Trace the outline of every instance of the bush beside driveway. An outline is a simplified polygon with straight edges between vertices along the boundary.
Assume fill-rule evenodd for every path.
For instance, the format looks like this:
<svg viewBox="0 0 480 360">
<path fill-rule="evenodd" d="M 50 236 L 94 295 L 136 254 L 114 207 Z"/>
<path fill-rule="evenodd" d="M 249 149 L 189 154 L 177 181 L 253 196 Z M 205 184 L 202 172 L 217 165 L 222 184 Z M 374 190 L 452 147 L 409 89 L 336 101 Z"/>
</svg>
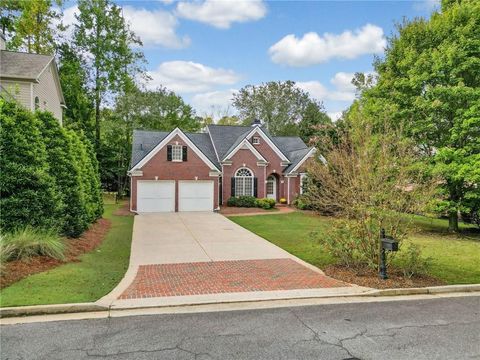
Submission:
<svg viewBox="0 0 480 360">
<path fill-rule="evenodd" d="M 419 230 L 405 244 L 414 243 L 420 246 L 424 255 L 431 258 L 431 265 L 427 275 L 434 277 L 447 284 L 463 284 L 480 283 L 480 268 L 477 263 L 480 258 L 480 232 L 466 226 L 462 227 L 463 233 L 459 235 L 448 233 L 448 221 L 440 219 L 431 219 L 423 217 L 415 217 L 415 223 Z M 231 217 L 230 220 L 244 227 L 305 261 L 322 269 L 336 263 L 335 258 L 325 251 L 320 244 L 311 239 L 310 235 L 314 230 L 320 234 L 325 231 L 334 219 L 297 211 L 289 214 L 265 216 L 253 216 Z M 399 263 L 394 261 L 394 265 Z"/>
<path fill-rule="evenodd" d="M 51 270 L 30 276 L 0 291 L 1 307 L 29 305 L 73 303 L 96 301 L 115 287 L 124 275 L 128 267 L 133 223 L 133 216 L 127 216 L 115 215 L 116 211 L 124 204 L 110 205 L 105 205 L 104 217 L 112 222 L 112 226 L 102 244 L 94 250 L 79 257 L 79 261 L 65 264 Z"/>
</svg>

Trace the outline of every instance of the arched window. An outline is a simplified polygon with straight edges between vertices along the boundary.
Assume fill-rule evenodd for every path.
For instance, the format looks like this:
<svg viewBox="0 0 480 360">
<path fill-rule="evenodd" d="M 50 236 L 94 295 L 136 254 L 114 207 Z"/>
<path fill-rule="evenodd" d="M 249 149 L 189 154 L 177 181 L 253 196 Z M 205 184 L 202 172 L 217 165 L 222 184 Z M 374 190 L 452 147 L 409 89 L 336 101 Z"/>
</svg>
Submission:
<svg viewBox="0 0 480 360">
<path fill-rule="evenodd" d="M 247 168 L 240 168 L 235 175 L 235 196 L 240 196 L 244 195 L 253 196 L 254 192 L 254 188 L 253 183 L 254 180 L 252 172 Z"/>
<path fill-rule="evenodd" d="M 34 100 L 34 108 L 35 110 L 39 109 L 40 105 L 39 104 L 39 98 L 37 95 Z"/>
</svg>

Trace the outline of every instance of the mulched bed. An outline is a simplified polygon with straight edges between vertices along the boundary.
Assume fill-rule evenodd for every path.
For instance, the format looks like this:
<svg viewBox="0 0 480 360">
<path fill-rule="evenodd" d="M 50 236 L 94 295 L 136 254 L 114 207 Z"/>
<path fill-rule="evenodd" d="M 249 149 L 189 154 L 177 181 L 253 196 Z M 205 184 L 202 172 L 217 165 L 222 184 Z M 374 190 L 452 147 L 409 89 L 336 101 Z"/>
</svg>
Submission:
<svg viewBox="0 0 480 360">
<path fill-rule="evenodd" d="M 279 208 L 272 209 L 266 210 L 261 208 L 253 207 L 252 208 L 236 207 L 222 206 L 220 210 L 220 213 L 224 215 L 248 214 L 265 213 L 275 213 L 279 211 Z"/>
<path fill-rule="evenodd" d="M 369 269 L 360 269 L 348 268 L 337 265 L 331 265 L 323 269 L 324 273 L 329 276 L 342 281 L 362 286 L 380 289 L 393 288 L 401 288 L 424 287 L 445 285 L 444 282 L 436 278 L 426 275 L 421 275 L 413 277 L 409 279 L 404 277 L 402 271 L 398 269 L 392 268 L 387 269 L 388 276 L 389 278 L 385 280 L 379 279 L 378 274 L 376 271 Z"/>
<path fill-rule="evenodd" d="M 92 251 L 103 241 L 111 226 L 110 220 L 100 219 L 78 238 L 67 239 L 67 248 L 65 261 L 61 261 L 44 256 L 38 256 L 26 261 L 17 260 L 6 263 L 5 270 L 0 278 L 0 289 L 4 288 L 30 275 L 48 270 L 63 264 L 70 262 L 77 262 L 79 255 Z"/>
</svg>

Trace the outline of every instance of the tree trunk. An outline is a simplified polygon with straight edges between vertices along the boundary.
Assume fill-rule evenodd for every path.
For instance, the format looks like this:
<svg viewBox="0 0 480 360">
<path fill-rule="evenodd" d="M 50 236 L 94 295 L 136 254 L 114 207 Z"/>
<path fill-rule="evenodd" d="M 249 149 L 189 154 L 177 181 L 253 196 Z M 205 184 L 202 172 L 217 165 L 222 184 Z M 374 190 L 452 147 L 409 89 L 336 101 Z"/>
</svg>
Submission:
<svg viewBox="0 0 480 360">
<path fill-rule="evenodd" d="M 96 81 L 95 96 L 95 144 L 96 152 L 98 153 L 100 146 L 100 104 L 101 100 L 100 93 L 100 82 L 99 78 L 98 69 L 96 71 L 96 78 L 95 83 Z"/>
<path fill-rule="evenodd" d="M 457 232 L 459 231 L 458 224 L 458 213 L 455 211 L 451 211 L 449 214 L 449 226 L 448 230 L 451 232 Z"/>
</svg>

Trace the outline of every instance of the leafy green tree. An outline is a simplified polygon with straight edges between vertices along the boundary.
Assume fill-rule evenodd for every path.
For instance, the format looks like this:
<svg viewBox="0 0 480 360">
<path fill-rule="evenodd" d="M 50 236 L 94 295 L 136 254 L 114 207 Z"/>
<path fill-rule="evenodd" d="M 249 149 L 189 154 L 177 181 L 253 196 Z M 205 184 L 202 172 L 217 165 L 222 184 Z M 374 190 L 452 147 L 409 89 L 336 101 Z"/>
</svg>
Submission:
<svg viewBox="0 0 480 360">
<path fill-rule="evenodd" d="M 57 228 L 61 225 L 61 201 L 54 179 L 50 173 L 46 148 L 39 129 L 41 125 L 34 114 L 12 102 L 7 102 L 0 98 L 0 142 L 1 146 L 0 157 L 0 206 L 1 210 L 0 227 L 2 231 L 7 232 L 29 225 L 44 228 Z"/>
<path fill-rule="evenodd" d="M 299 136 L 305 141 L 303 142 L 309 143 L 312 138 L 316 136 L 323 136 L 327 128 L 331 128 L 332 121 L 331 120 L 324 110 L 322 105 L 316 102 L 311 101 L 307 106 L 302 116 L 302 118 L 299 124 Z"/>
<path fill-rule="evenodd" d="M 93 97 L 87 86 L 88 78 L 82 58 L 77 53 L 70 45 L 65 43 L 59 46 L 59 56 L 60 60 L 59 69 L 59 75 L 63 93 L 67 107 L 64 112 L 64 116 L 63 121 L 64 125 L 77 131 L 83 132 L 92 143 L 95 141 L 94 104 Z"/>
<path fill-rule="evenodd" d="M 297 87 L 293 81 L 268 82 L 257 86 L 253 85 L 247 85 L 238 92 L 234 94 L 233 101 L 233 105 L 239 112 L 239 117 L 245 125 L 249 125 L 255 119 L 260 119 L 265 125 L 270 133 L 277 136 L 284 135 L 294 135 L 298 134 L 298 124 L 301 120 L 309 103 L 311 102 L 308 93 Z"/>
<path fill-rule="evenodd" d="M 458 231 L 458 212 L 467 212 L 480 208 L 480 34 L 480 2 L 471 0 L 462 1 L 444 1 L 442 12 L 432 14 L 431 20 L 419 19 L 405 22 L 399 26 L 399 34 L 390 39 L 384 59 L 376 61 L 375 68 L 379 75 L 377 85 L 363 92 L 360 102 L 364 114 L 368 115 L 378 123 L 386 118 L 391 118 L 391 123 L 403 128 L 409 137 L 415 139 L 416 147 L 425 157 L 425 162 L 431 165 L 434 173 L 440 175 L 443 197 L 438 210 L 448 214 L 450 231 Z"/>
<path fill-rule="evenodd" d="M 241 120 L 236 116 L 235 115 L 233 116 L 224 116 L 219 119 L 217 123 L 219 125 L 233 125 L 233 126 L 242 124 Z"/>
<path fill-rule="evenodd" d="M 79 237 L 88 226 L 88 222 L 85 204 L 84 194 L 81 187 L 81 175 L 80 170 L 75 160 L 74 153 L 77 149 L 73 148 L 64 129 L 60 126 L 58 121 L 51 113 L 45 112 L 36 112 L 36 115 L 40 121 L 40 129 L 43 140 L 46 145 L 47 160 L 50 166 L 50 173 L 54 179 L 55 184 L 59 192 L 62 203 L 62 210 L 61 214 L 62 226 L 62 233 L 67 236 L 72 237 Z"/>
<path fill-rule="evenodd" d="M 30 53 L 45 54 L 53 54 L 55 50 L 55 34 L 56 30 L 53 24 L 54 20 L 58 20 L 62 15 L 51 6 L 55 3 L 58 7 L 62 4 L 63 0 L 37 0 L 33 1 L 29 0 L 18 0 L 14 1 L 6 1 L 6 9 L 11 11 L 5 18 L 5 26 L 14 34 L 8 44 L 9 49 L 16 50 L 25 50 Z"/>
<path fill-rule="evenodd" d="M 140 129 L 164 131 L 170 131 L 178 127 L 184 131 L 195 132 L 202 128 L 201 118 L 197 117 L 191 106 L 185 103 L 181 97 L 163 87 L 155 90 L 142 91 L 138 89 L 133 89 L 118 97 L 113 111 L 104 109 L 102 113 L 102 132 L 103 132 L 100 151 L 97 153 L 100 164 L 102 183 L 106 189 L 124 194 L 126 190 L 127 182 L 126 174 L 129 164 L 131 155 L 132 133 L 134 129 Z"/>
<path fill-rule="evenodd" d="M 95 140 L 96 150 L 100 147 L 101 117 L 101 106 L 109 99 L 133 87 L 135 77 L 142 72 L 141 63 L 145 60 L 142 52 L 133 49 L 142 43 L 130 29 L 122 15 L 121 8 L 109 0 L 79 0 L 78 5 L 79 12 L 76 16 L 78 23 L 74 32 L 74 46 L 86 60 L 82 62 L 89 75 L 89 81 L 88 86 L 94 96 Z"/>
</svg>

